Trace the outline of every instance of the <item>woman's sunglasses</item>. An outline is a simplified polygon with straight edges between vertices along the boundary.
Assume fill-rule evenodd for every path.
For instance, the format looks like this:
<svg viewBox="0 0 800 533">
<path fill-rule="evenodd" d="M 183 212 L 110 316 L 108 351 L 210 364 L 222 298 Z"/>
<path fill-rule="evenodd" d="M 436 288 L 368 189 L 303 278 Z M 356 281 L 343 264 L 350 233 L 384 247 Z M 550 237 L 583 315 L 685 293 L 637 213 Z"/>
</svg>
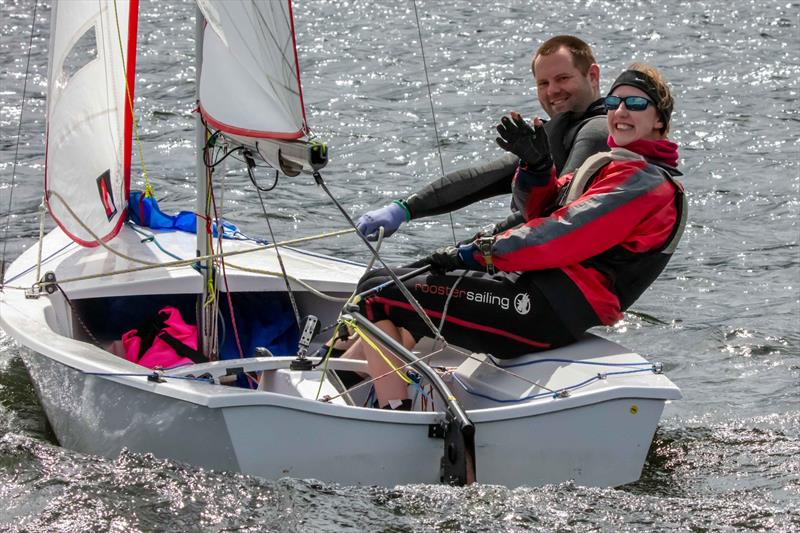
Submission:
<svg viewBox="0 0 800 533">
<path fill-rule="evenodd" d="M 655 106 L 655 103 L 645 97 L 637 96 L 628 96 L 624 97 L 614 96 L 607 96 L 604 100 L 604 105 L 607 110 L 617 110 L 623 101 L 627 110 L 632 111 L 643 111 L 651 104 Z"/>
</svg>

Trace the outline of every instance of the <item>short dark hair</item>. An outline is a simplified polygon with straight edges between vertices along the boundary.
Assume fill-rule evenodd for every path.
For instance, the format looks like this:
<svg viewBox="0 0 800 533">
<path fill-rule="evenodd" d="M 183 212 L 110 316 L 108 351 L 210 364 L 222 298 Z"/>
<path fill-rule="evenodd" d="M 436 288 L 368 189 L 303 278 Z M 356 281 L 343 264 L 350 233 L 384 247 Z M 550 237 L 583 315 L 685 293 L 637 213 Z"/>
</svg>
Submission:
<svg viewBox="0 0 800 533">
<path fill-rule="evenodd" d="M 591 65 L 596 63 L 591 47 L 584 41 L 576 37 L 568 35 L 558 35 L 547 40 L 537 50 L 532 60 L 531 67 L 532 72 L 535 78 L 535 62 L 538 57 L 549 55 L 556 52 L 562 48 L 567 48 L 571 54 L 572 58 L 573 64 L 583 75 L 587 74 Z"/>
</svg>

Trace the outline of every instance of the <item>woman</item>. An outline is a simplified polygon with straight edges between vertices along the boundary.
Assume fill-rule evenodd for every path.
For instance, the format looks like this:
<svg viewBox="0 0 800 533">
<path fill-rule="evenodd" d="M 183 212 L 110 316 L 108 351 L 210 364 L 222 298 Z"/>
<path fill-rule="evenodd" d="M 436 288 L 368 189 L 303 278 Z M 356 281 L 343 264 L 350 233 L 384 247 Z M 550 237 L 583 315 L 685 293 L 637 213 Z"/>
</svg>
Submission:
<svg viewBox="0 0 800 533">
<path fill-rule="evenodd" d="M 435 268 L 404 283 L 437 325 L 444 315 L 442 335 L 463 348 L 505 358 L 570 344 L 592 326 L 614 324 L 664 269 L 682 234 L 686 211 L 683 190 L 677 181 L 677 146 L 667 139 L 674 100 L 660 72 L 648 65 L 634 64 L 616 79 L 605 99 L 611 151 L 592 155 L 575 173 L 556 178 L 540 119 L 531 128 L 515 113 L 498 125 L 500 147 L 523 156 L 513 183 L 513 204 L 524 214 L 525 223 L 501 234 L 460 246 L 439 249 L 424 261 Z M 432 332 L 393 285 L 365 298 L 360 304 L 362 313 L 408 348 Z M 379 406 L 404 410 L 410 407 L 406 384 L 396 372 L 375 382 Z M 386 359 L 362 342 L 355 343 L 343 357 L 367 359 L 371 376 L 380 376 L 392 370 Z M 386 282 L 385 271 L 370 271 L 359 284 L 359 292 Z"/>
</svg>

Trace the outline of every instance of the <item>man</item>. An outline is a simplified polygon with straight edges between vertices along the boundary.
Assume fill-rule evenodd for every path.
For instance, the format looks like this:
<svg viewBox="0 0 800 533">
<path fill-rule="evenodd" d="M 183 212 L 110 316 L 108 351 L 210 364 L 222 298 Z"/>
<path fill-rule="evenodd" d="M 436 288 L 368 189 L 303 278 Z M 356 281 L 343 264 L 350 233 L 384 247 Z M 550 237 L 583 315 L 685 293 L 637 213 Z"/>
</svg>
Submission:
<svg viewBox="0 0 800 533">
<path fill-rule="evenodd" d="M 557 175 L 573 171 L 580 166 L 587 157 L 601 151 L 608 151 L 607 141 L 608 133 L 599 86 L 600 69 L 588 44 L 576 37 L 561 35 L 552 38 L 542 44 L 533 57 L 531 68 L 537 87 L 537 95 L 542 108 L 552 119 L 544 125 Z M 358 230 L 366 236 L 374 238 L 382 225 L 386 236 L 393 234 L 404 221 L 450 212 L 486 198 L 511 192 L 511 184 L 520 167 L 520 156 L 499 139 L 498 144 L 509 152 L 497 160 L 450 173 L 403 200 L 397 200 L 386 206 L 366 213 L 357 222 Z M 494 228 L 493 234 L 512 227 L 524 220 L 516 213 Z M 508 121 L 505 117 L 501 124 L 508 126 Z"/>
</svg>

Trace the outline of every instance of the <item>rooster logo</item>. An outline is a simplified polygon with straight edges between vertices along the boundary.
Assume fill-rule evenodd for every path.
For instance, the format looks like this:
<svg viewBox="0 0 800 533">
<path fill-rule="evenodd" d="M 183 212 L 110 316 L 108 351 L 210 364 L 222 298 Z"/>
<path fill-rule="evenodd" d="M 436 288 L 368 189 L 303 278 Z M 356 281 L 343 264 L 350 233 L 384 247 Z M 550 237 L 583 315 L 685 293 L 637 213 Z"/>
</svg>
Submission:
<svg viewBox="0 0 800 533">
<path fill-rule="evenodd" d="M 521 315 L 525 315 L 529 313 L 531 305 L 530 296 L 526 293 L 519 293 L 514 300 L 514 305 L 517 313 Z"/>
</svg>

